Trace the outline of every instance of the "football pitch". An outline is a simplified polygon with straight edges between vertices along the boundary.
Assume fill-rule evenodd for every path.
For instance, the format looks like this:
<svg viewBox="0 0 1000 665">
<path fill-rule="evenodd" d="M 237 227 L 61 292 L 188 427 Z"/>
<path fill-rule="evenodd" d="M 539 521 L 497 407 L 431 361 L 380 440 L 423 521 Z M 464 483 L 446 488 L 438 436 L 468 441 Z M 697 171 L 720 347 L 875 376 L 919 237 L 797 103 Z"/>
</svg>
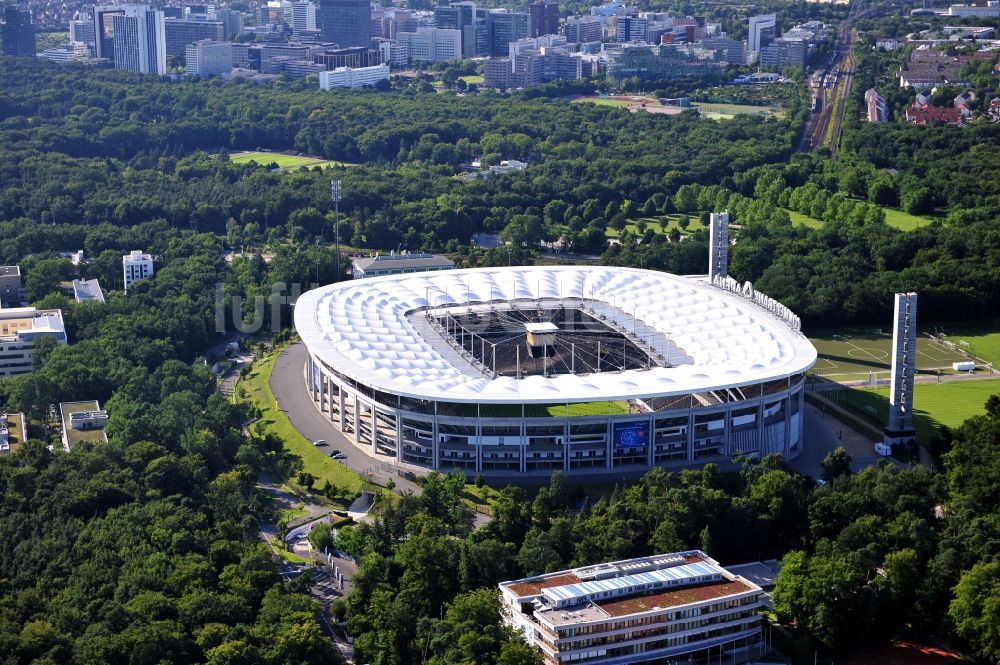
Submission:
<svg viewBox="0 0 1000 665">
<path fill-rule="evenodd" d="M 293 169 L 305 166 L 311 168 L 317 166 L 327 168 L 338 165 L 346 166 L 342 163 L 323 159 L 319 157 L 292 155 L 275 152 L 251 151 L 246 151 L 229 154 L 229 162 L 236 164 L 245 164 L 252 161 L 262 166 L 267 166 L 273 163 L 282 169 Z"/>
<path fill-rule="evenodd" d="M 892 338 L 889 330 L 841 330 L 809 336 L 819 356 L 811 373 L 837 382 L 846 383 L 862 382 L 874 387 L 888 381 L 891 364 Z M 920 334 L 916 346 L 916 365 L 918 374 L 955 374 L 951 364 L 957 361 L 970 360 L 969 351 L 958 342 L 942 342 Z"/>
</svg>

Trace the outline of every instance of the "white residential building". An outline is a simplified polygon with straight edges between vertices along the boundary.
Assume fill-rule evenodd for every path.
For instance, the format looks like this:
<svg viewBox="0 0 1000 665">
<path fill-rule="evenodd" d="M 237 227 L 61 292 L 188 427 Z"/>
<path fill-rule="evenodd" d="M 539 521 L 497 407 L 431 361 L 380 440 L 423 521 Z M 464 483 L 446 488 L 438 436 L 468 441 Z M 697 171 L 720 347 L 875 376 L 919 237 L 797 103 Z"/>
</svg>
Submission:
<svg viewBox="0 0 1000 665">
<path fill-rule="evenodd" d="M 185 50 L 185 70 L 187 74 L 202 76 L 214 76 L 229 73 L 233 66 L 233 52 L 232 43 L 228 42 L 209 40 L 203 40 L 186 45 Z"/>
<path fill-rule="evenodd" d="M 50 337 L 60 344 L 65 344 L 67 339 L 61 310 L 38 310 L 32 307 L 0 309 L 0 376 L 4 376 L 32 372 L 34 352 L 37 340 L 46 337 Z"/>
<path fill-rule="evenodd" d="M 446 62 L 462 58 L 461 30 L 432 28 L 419 28 L 414 32 L 398 32 L 396 36 L 397 43 L 404 47 L 410 62 Z"/>
<path fill-rule="evenodd" d="M 328 91 L 335 88 L 357 88 L 374 85 L 383 80 L 388 80 L 390 71 L 388 65 L 383 64 L 374 66 L 357 68 L 341 67 L 328 71 L 319 72 L 319 87 L 323 90 Z"/>
<path fill-rule="evenodd" d="M 592 665 L 636 665 L 641 663 L 743 661 L 756 653 L 760 646 L 761 627 L 759 613 L 763 595 L 761 587 L 726 570 L 703 552 L 695 550 L 588 566 L 499 584 L 504 621 L 518 632 L 526 642 L 540 650 L 546 665 L 582 662 Z"/>
<path fill-rule="evenodd" d="M 154 268 L 153 259 L 151 255 L 144 253 L 140 250 L 134 250 L 129 254 L 123 256 L 124 285 L 126 292 L 131 285 L 136 281 L 150 277 L 154 274 Z"/>
</svg>

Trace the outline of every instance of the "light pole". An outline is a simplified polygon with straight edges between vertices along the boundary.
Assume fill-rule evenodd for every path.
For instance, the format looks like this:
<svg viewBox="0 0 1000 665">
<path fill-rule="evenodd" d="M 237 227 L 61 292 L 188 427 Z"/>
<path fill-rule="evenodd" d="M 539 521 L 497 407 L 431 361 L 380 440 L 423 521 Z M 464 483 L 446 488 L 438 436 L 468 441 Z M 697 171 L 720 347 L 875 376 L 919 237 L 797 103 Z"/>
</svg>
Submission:
<svg viewBox="0 0 1000 665">
<path fill-rule="evenodd" d="M 340 255 L 339 222 L 339 204 L 341 200 L 341 180 L 331 180 L 331 196 L 335 206 L 335 233 L 336 251 L 335 280 L 340 282 Z"/>
</svg>

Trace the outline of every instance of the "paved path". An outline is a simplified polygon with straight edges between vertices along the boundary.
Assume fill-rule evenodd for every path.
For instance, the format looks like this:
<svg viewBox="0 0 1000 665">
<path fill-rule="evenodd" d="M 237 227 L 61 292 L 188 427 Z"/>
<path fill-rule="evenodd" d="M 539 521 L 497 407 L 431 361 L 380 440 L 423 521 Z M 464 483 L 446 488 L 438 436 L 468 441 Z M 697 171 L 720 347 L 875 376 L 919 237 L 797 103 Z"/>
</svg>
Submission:
<svg viewBox="0 0 1000 665">
<path fill-rule="evenodd" d="M 307 353 L 305 346 L 300 343 L 291 346 L 282 353 L 275 363 L 270 380 L 270 386 L 280 408 L 299 432 L 311 440 L 324 439 L 328 444 L 320 449 L 328 454 L 338 448 L 347 458 L 342 460 L 330 460 L 331 464 L 342 463 L 363 475 L 371 474 L 376 484 L 383 484 L 391 477 L 397 491 L 408 490 L 420 495 L 421 488 L 411 481 L 398 475 L 397 470 L 405 471 L 411 470 L 415 473 L 426 473 L 426 470 L 396 464 L 395 459 L 384 456 L 373 458 L 341 433 L 316 407 L 308 393 L 304 376 L 304 369 Z"/>
</svg>

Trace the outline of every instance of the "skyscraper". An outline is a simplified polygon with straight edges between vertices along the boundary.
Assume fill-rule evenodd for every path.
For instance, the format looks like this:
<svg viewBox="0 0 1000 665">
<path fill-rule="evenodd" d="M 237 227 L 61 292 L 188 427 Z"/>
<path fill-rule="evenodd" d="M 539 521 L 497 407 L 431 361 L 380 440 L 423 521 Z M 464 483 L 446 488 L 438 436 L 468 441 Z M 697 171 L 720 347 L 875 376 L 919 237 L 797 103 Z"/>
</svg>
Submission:
<svg viewBox="0 0 1000 665">
<path fill-rule="evenodd" d="M 21 57 L 36 57 L 37 53 L 35 35 L 35 28 L 30 8 L 12 5 L 4 8 L 3 14 L 4 24 L 2 31 L 3 55 Z"/>
<path fill-rule="evenodd" d="M 551 0 L 538 0 L 528 6 L 531 26 L 530 31 L 530 36 L 534 37 L 551 34 L 558 34 L 559 30 L 559 21 L 560 15 L 558 2 Z"/>
<path fill-rule="evenodd" d="M 166 48 L 164 18 L 162 11 L 152 10 L 146 5 L 124 5 L 121 12 L 111 15 L 114 68 L 146 73 L 166 74 Z"/>
<path fill-rule="evenodd" d="M 776 17 L 773 13 L 768 15 L 752 16 L 748 19 L 749 25 L 748 44 L 747 46 L 748 64 L 753 64 L 762 48 L 772 43 L 776 36 Z"/>
<path fill-rule="evenodd" d="M 530 28 L 530 17 L 528 13 L 521 12 L 491 11 L 487 16 L 487 24 L 489 28 L 490 55 L 494 57 L 503 57 L 509 54 L 509 43 L 529 36 Z"/>
<path fill-rule="evenodd" d="M 317 14 L 317 23 L 324 41 L 335 43 L 341 48 L 353 46 L 360 46 L 369 47 L 371 40 L 371 19 L 372 13 L 370 0 L 320 0 L 319 8 Z"/>
</svg>

